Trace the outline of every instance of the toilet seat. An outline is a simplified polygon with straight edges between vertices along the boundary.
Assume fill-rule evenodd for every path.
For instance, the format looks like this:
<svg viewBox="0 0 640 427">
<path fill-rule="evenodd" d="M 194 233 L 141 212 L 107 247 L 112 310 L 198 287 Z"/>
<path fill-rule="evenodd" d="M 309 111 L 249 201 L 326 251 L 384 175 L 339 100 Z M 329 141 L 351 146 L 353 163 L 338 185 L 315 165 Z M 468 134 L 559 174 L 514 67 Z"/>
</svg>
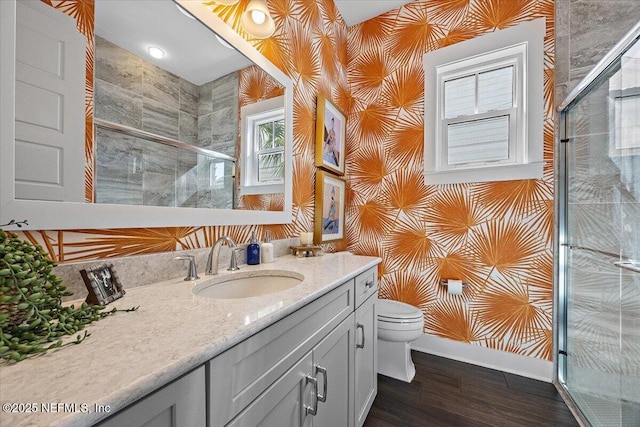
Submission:
<svg viewBox="0 0 640 427">
<path fill-rule="evenodd" d="M 411 305 L 397 301 L 382 299 L 378 301 L 377 313 L 378 321 L 388 323 L 399 323 L 403 324 L 412 323 L 423 323 L 423 314 L 421 310 Z"/>
</svg>

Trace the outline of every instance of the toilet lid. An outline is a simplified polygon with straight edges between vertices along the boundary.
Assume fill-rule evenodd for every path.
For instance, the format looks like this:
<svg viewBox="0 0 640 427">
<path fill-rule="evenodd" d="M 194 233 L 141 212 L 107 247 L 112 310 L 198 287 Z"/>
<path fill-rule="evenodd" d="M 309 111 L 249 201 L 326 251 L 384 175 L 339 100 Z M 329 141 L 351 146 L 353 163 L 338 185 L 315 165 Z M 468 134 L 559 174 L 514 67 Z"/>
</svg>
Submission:
<svg viewBox="0 0 640 427">
<path fill-rule="evenodd" d="M 382 299 L 377 302 L 377 314 L 379 319 L 388 321 L 399 320 L 423 320 L 423 314 L 421 310 L 411 305 L 397 301 Z"/>
</svg>

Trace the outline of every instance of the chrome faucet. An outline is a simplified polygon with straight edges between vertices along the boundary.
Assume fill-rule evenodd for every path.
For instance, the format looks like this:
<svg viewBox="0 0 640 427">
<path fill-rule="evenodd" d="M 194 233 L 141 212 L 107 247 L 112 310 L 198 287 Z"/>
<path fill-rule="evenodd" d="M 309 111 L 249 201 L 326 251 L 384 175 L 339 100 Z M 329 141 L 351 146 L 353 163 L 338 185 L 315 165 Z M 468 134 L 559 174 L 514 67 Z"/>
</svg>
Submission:
<svg viewBox="0 0 640 427">
<path fill-rule="evenodd" d="M 235 248 L 236 244 L 233 239 L 227 236 L 223 236 L 218 239 L 212 247 L 209 254 L 206 267 L 205 274 L 210 275 L 218 275 L 219 257 L 220 248 L 222 245 L 222 243 L 227 242 L 230 248 Z M 232 256 L 232 261 L 235 261 L 235 256 Z M 236 255 L 235 254 L 232 250 L 232 255 Z"/>
<path fill-rule="evenodd" d="M 191 281 L 195 280 L 200 279 L 197 274 L 197 269 L 195 259 L 196 258 L 192 255 L 183 255 L 181 256 L 177 256 L 173 258 L 176 260 L 188 260 L 190 261 L 187 275 L 184 279 L 186 281 Z"/>
</svg>

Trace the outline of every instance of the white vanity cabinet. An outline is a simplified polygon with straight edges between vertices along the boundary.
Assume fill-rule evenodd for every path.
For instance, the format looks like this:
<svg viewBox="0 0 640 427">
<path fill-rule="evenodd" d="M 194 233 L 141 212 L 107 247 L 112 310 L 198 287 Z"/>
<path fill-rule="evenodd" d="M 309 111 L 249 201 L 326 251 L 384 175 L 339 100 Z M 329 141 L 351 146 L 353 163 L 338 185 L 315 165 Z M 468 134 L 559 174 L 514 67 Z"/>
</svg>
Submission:
<svg viewBox="0 0 640 427">
<path fill-rule="evenodd" d="M 377 392 L 377 343 L 376 316 L 377 287 L 376 266 L 345 282 L 319 298 L 225 351 L 190 373 L 144 398 L 106 420 L 101 426 L 217 426 L 252 427 L 258 425 L 280 427 L 360 427 L 364 422 Z"/>
<path fill-rule="evenodd" d="M 104 427 L 141 426 L 159 427 L 204 426 L 206 422 L 205 375 L 205 367 L 201 366 L 152 393 L 97 425 Z"/>
<path fill-rule="evenodd" d="M 308 357 L 326 336 L 354 313 L 354 279 L 343 284 L 288 316 L 231 348 L 208 362 L 209 406 L 209 426 L 217 426 L 226 425 L 237 416 L 255 400 L 259 398 L 262 402 L 271 401 L 272 397 L 264 397 L 271 393 L 271 386 L 283 381 L 277 388 L 297 387 L 285 377 L 292 375 L 304 383 L 304 376 L 297 378 L 296 373 L 290 371 L 302 358 Z M 299 396 L 300 403 L 311 404 L 309 392 Z M 315 368 L 306 374 L 315 378 Z M 299 389 L 310 389 L 303 383 Z M 253 408 L 252 413 L 259 410 Z M 347 364 L 349 359 L 342 361 Z"/>
<path fill-rule="evenodd" d="M 352 427 L 353 414 L 353 405 L 350 405 L 353 380 L 353 355 L 353 313 L 332 331 L 318 344 L 236 417 L 229 425 L 234 427 L 273 426 L 324 426 L 328 427 L 339 426 Z"/>
<path fill-rule="evenodd" d="M 209 362 L 209 426 L 288 426 L 345 427 L 362 426 L 377 392 L 376 345 L 377 340 L 375 304 L 377 300 L 376 268 L 374 267 L 348 281 L 301 309 L 223 353 Z"/>
</svg>

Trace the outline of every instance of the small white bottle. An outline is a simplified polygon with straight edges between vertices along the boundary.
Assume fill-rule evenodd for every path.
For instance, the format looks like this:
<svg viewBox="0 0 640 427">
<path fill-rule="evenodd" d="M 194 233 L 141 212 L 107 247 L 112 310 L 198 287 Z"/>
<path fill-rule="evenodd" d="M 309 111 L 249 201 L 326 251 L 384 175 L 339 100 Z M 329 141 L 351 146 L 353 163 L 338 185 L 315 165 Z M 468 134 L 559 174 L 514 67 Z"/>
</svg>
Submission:
<svg viewBox="0 0 640 427">
<path fill-rule="evenodd" d="M 270 238 L 270 232 L 268 229 L 265 233 L 265 237 L 263 243 L 261 243 L 260 251 L 261 255 L 261 263 L 270 263 L 274 261 L 274 248 Z"/>
</svg>

